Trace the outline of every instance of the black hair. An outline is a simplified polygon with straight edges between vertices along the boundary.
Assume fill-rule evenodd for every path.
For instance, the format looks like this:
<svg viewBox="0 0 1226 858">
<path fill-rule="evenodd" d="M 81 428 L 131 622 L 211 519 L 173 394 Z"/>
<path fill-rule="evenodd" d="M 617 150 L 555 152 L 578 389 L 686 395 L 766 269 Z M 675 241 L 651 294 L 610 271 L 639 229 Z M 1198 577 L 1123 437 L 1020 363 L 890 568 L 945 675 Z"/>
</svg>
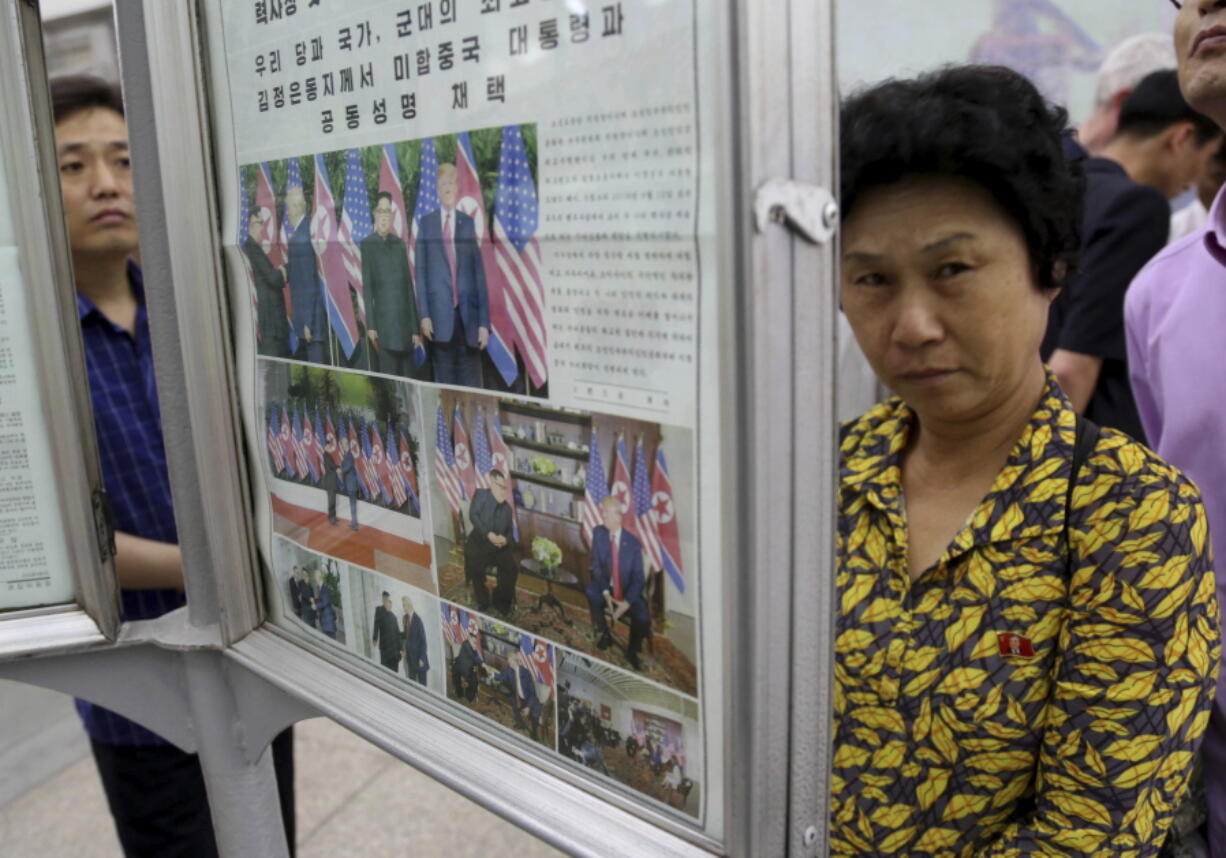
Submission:
<svg viewBox="0 0 1226 858">
<path fill-rule="evenodd" d="M 488 472 L 487 476 L 490 478 L 494 478 L 505 479 L 504 473 L 500 470 L 496 468 L 491 468 Z"/>
<path fill-rule="evenodd" d="M 1161 133 L 1173 125 L 1187 122 L 1194 126 L 1197 142 L 1203 146 L 1221 135 L 1222 131 L 1213 120 L 1194 110 L 1185 99 L 1180 89 L 1177 72 L 1173 70 L 1160 70 L 1147 75 L 1127 97 L 1121 106 L 1116 135 L 1145 139 Z"/>
<path fill-rule="evenodd" d="M 851 215 L 861 195 L 870 188 L 897 183 L 908 176 L 943 175 L 964 177 L 983 186 L 1016 222 L 1023 233 L 1038 284 L 1047 288 L 1063 286 L 1074 269 L 1079 245 L 1084 183 L 1079 165 L 1065 157 L 1064 140 L 1068 116 L 1063 108 L 1048 104 L 1029 80 L 1004 66 L 949 66 L 912 79 L 892 79 L 853 94 L 842 103 L 840 140 L 842 217 Z"/>
<path fill-rule="evenodd" d="M 124 115 L 124 106 L 121 92 L 118 86 L 96 77 L 87 75 L 71 75 L 56 78 L 50 81 L 50 90 L 53 119 L 56 124 L 79 112 L 100 107 L 112 110 L 122 116 Z"/>
<path fill-rule="evenodd" d="M 391 192 L 386 191 L 378 191 L 375 196 L 375 206 L 377 207 L 379 201 L 386 198 L 391 204 L 393 200 Z"/>
</svg>

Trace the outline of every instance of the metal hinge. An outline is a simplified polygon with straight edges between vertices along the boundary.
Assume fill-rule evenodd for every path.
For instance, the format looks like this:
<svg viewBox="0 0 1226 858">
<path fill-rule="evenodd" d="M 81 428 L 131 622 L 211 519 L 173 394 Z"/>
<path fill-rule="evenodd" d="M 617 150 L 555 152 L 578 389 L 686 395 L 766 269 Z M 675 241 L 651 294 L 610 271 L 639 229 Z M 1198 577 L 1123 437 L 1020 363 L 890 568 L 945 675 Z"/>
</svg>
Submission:
<svg viewBox="0 0 1226 858">
<path fill-rule="evenodd" d="M 96 535 L 99 549 L 100 562 L 106 564 L 116 553 L 115 535 L 111 505 L 107 493 L 103 490 L 96 490 L 92 496 L 92 504 L 95 522 Z"/>
<path fill-rule="evenodd" d="M 839 207 L 831 192 L 823 187 L 784 179 L 770 179 L 763 183 L 755 193 L 754 214 L 756 228 L 760 232 L 765 230 L 767 222 L 784 224 L 813 244 L 824 245 L 833 238 L 838 224 Z"/>
</svg>

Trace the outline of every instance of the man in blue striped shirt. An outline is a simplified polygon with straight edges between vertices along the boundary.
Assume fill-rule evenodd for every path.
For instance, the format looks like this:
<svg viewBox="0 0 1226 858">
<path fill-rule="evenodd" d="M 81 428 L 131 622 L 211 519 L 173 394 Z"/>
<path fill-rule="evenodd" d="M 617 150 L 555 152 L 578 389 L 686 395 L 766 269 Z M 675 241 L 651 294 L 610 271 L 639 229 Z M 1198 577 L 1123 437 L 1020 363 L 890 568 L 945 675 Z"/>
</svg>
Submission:
<svg viewBox="0 0 1226 858">
<path fill-rule="evenodd" d="M 93 78 L 69 77 L 52 82 L 57 155 L 103 479 L 112 507 L 116 532 L 116 558 L 125 620 L 152 619 L 184 604 L 183 576 L 161 425 L 141 270 L 131 259 L 139 242 L 122 99 L 117 89 Z M 144 727 L 101 707 L 79 699 L 76 704 L 85 726 L 125 853 L 129 856 L 212 858 L 217 851 L 199 762 Z M 273 745 L 289 844 L 293 846 L 292 743 L 288 730 Z"/>
</svg>

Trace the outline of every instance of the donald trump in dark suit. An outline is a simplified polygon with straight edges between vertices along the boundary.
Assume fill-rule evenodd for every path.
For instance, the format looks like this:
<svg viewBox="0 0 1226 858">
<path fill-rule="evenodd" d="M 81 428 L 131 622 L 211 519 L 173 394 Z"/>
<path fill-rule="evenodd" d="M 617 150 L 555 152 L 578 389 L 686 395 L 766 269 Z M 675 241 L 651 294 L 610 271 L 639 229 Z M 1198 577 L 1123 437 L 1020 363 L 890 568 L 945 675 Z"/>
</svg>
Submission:
<svg viewBox="0 0 1226 858">
<path fill-rule="evenodd" d="M 607 496 L 600 506 L 604 523 L 594 529 L 592 539 L 592 577 L 586 589 L 594 631 L 599 635 L 597 647 L 602 650 L 608 648 L 612 642 L 605 616 L 607 610 L 615 623 L 628 614 L 630 629 L 627 657 L 634 670 L 642 670 L 638 656 L 643 640 L 650 631 L 649 615 L 644 592 L 644 568 L 641 542 L 622 528 L 623 504 L 615 497 Z"/>
<path fill-rule="evenodd" d="M 403 621 L 404 661 L 406 674 L 411 681 L 426 685 L 429 666 L 426 632 L 420 614 L 415 611 L 412 600 L 407 596 L 402 596 Z"/>
<path fill-rule="evenodd" d="M 326 337 L 326 310 L 317 273 L 316 252 L 311 242 L 309 220 L 306 216 L 306 206 L 303 191 L 299 186 L 286 191 L 285 204 L 290 226 L 288 241 L 287 275 L 292 309 L 292 322 L 299 344 L 296 359 L 324 363 L 324 344 Z"/>
<path fill-rule="evenodd" d="M 432 344 L 435 382 L 475 387 L 481 387 L 480 351 L 487 346 L 489 329 L 489 306 L 485 274 L 477 240 L 476 225 L 471 217 L 456 208 L 457 192 L 456 170 L 453 164 L 443 163 L 438 168 L 438 193 L 442 208 L 421 218 L 415 253 L 418 297 L 421 304 L 421 333 Z"/>
</svg>

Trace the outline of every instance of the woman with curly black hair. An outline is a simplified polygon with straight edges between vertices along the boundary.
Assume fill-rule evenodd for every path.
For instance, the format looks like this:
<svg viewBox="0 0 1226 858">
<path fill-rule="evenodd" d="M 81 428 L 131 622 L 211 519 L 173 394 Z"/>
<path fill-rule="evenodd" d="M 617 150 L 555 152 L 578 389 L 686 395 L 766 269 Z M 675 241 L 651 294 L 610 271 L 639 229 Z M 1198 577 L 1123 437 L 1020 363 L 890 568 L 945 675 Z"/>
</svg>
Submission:
<svg viewBox="0 0 1226 858">
<path fill-rule="evenodd" d="M 1038 355 L 1050 303 L 1075 267 L 1082 182 L 1061 154 L 1067 114 L 1047 104 L 1028 80 L 1002 67 L 962 67 L 877 86 L 848 99 L 842 110 L 842 305 L 858 341 L 881 381 L 897 395 L 844 428 L 841 447 L 835 737 L 831 831 L 832 855 L 1156 855 L 1208 720 L 1220 649 L 1205 513 L 1194 485 L 1122 432 L 1097 428 L 1078 418 Z"/>
</svg>

